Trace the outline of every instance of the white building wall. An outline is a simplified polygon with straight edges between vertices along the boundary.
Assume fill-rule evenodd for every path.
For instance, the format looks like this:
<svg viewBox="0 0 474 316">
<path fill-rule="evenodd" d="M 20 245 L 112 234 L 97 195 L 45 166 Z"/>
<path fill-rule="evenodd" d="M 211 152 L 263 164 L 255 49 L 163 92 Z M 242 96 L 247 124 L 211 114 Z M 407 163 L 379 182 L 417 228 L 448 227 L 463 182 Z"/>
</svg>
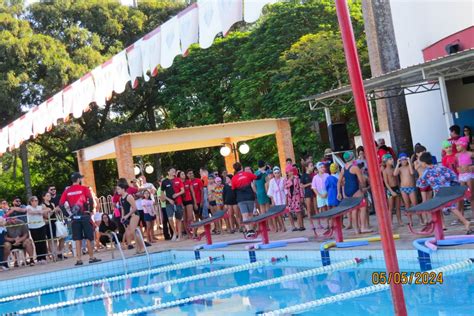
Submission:
<svg viewBox="0 0 474 316">
<path fill-rule="evenodd" d="M 474 1 L 470 0 L 390 0 L 393 21 L 401 68 L 421 63 L 423 62 L 422 49 L 445 37 L 470 26 L 474 24 Z M 444 118 L 441 100 L 439 91 L 434 91 L 417 95 L 411 95 L 406 97 L 408 111 L 413 141 L 415 143 L 422 143 L 425 147 L 440 159 L 441 144 L 442 140 L 448 137 L 448 127 Z"/>
</svg>

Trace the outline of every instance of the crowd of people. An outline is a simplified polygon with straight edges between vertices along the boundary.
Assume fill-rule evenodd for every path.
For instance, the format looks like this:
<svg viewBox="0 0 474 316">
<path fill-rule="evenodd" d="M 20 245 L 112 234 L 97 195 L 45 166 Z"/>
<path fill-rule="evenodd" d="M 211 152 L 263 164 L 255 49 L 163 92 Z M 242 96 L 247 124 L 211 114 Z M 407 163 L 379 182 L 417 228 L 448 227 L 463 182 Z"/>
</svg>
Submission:
<svg viewBox="0 0 474 316">
<path fill-rule="evenodd" d="M 273 232 L 286 232 L 288 219 L 291 231 L 297 232 L 306 230 L 304 216 L 308 216 L 310 229 L 329 229 L 330 222 L 313 221 L 312 216 L 337 206 L 343 198 L 367 196 L 370 192 L 370 183 L 364 149 L 361 145 L 354 151 L 346 151 L 339 157 L 343 163 L 339 164 L 332 160 L 337 156 L 328 148 L 319 161 L 313 161 L 313 156 L 305 155 L 298 164 L 288 158 L 283 169 L 258 160 L 255 170 L 238 162 L 233 165 L 233 171 L 211 172 L 204 168 L 199 169 L 199 177 L 192 169 L 182 170 L 171 167 L 166 170 L 166 176 L 154 184 L 147 182 L 145 175 L 135 179 L 118 179 L 112 198 L 112 212 L 105 212 L 91 188 L 82 185 L 82 175 L 77 172 L 71 175 L 71 184 L 60 196 L 54 186 L 49 186 L 41 197 L 30 197 L 26 206 L 20 198 L 14 198 L 11 207 L 7 200 L 1 200 L 0 216 L 0 257 L 1 267 L 5 270 L 9 268 L 7 259 L 13 249 L 23 250 L 28 257 L 27 265 L 44 264 L 49 259 L 65 259 L 65 239 L 73 239 L 72 250 L 76 258 L 76 265 L 83 265 L 82 254 L 89 253 L 89 263 L 100 262 L 93 253 L 112 244 L 141 253 L 149 246 L 158 241 L 158 229 L 162 229 L 164 240 L 179 241 L 185 238 L 196 238 L 200 233 L 189 225 L 193 222 L 202 220 L 220 211 L 225 211 L 224 219 L 214 222 L 212 233 L 217 234 L 227 234 L 244 233 L 246 238 L 253 238 L 257 234 L 253 225 L 243 225 L 244 221 L 256 215 L 266 213 L 273 206 L 285 206 L 287 212 L 283 215 L 269 220 L 269 229 Z M 397 154 L 380 139 L 376 142 L 378 158 L 387 196 L 388 206 L 398 225 L 403 226 L 402 209 L 406 209 L 431 198 L 440 188 L 455 185 L 465 185 L 472 189 L 474 171 L 472 163 L 473 153 L 471 130 L 466 127 L 461 138 L 459 126 L 451 126 L 451 138 L 443 142 L 442 163 L 438 164 L 424 146 L 416 144 L 412 158 L 404 153 Z M 365 205 L 348 216 L 345 227 L 361 234 L 374 232 L 370 222 L 368 209 Z M 464 226 L 467 234 L 473 233 L 469 222 L 464 215 L 464 206 L 471 202 L 467 201 L 450 210 Z M 408 215 L 409 225 L 426 225 L 431 219 L 418 215 L 418 224 Z"/>
</svg>

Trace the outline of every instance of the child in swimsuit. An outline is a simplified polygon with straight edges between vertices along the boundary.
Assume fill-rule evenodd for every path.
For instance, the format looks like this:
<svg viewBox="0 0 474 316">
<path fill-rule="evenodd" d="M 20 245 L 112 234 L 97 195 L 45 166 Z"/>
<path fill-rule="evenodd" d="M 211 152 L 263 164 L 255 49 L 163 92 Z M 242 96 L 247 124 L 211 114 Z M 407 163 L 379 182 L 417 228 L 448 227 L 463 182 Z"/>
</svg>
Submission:
<svg viewBox="0 0 474 316">
<path fill-rule="evenodd" d="M 391 154 L 385 154 L 382 156 L 383 172 L 383 179 L 385 184 L 388 200 L 389 211 L 392 213 L 392 221 L 393 223 L 393 214 L 392 212 L 394 207 L 396 208 L 396 215 L 399 226 L 403 226 L 400 209 L 400 201 L 399 197 L 400 193 L 398 177 L 394 175 L 394 162 L 393 158 Z"/>
<path fill-rule="evenodd" d="M 473 180 L 474 178 L 473 166 L 472 162 L 474 157 L 474 152 L 467 151 L 468 141 L 468 137 L 462 137 L 457 141 L 456 146 L 458 152 L 456 156 L 459 175 L 459 182 L 463 185 L 468 186 L 471 193 L 471 203 L 472 201 Z"/>
<path fill-rule="evenodd" d="M 405 209 L 407 209 L 416 205 L 417 205 L 416 189 L 414 175 L 414 170 L 411 162 L 408 157 L 405 153 L 400 153 L 394 173 L 394 177 L 400 176 L 400 189 Z M 407 213 L 410 225 L 413 226 L 413 220 L 411 215 Z M 423 226 L 425 223 L 423 216 L 419 214 L 420 221 Z"/>
</svg>

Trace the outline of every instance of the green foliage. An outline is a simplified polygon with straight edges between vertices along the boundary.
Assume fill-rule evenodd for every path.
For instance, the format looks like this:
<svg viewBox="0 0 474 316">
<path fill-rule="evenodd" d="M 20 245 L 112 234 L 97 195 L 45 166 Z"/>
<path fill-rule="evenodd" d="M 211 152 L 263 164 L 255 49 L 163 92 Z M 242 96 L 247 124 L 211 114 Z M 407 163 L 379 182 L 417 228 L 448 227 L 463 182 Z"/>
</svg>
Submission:
<svg viewBox="0 0 474 316">
<path fill-rule="evenodd" d="M 183 127 L 271 117 L 291 117 L 293 138 L 297 157 L 308 152 L 317 156 L 325 146 L 311 129 L 315 121 L 323 119 L 322 112 L 310 112 L 307 104 L 298 101 L 303 97 L 348 83 L 344 57 L 333 0 L 295 1 L 276 4 L 266 9 L 263 18 L 254 25 L 237 24 L 226 38 L 218 37 L 210 48 L 203 50 L 194 44 L 186 57 L 177 57 L 172 67 L 160 70 L 159 74 L 148 82 L 141 81 L 135 90 L 128 88 L 123 94 L 114 96 L 104 109 L 94 107 L 80 119 L 62 125 L 30 142 L 29 147 L 33 189 L 38 193 L 45 184 L 54 183 L 59 187 L 67 185 L 69 174 L 77 168 L 74 151 L 127 132 Z M 46 4 L 35 4 L 25 12 L 20 4 L 8 7 L 0 5 L 0 116 L 0 124 L 4 125 L 20 115 L 27 105 L 38 104 L 165 21 L 186 6 L 184 1 L 140 1 L 137 9 L 119 5 L 117 1 L 83 0 L 57 0 Z M 144 157 L 145 161 L 168 166 L 197 169 L 206 164 L 210 170 L 223 169 L 224 162 L 216 147 Z M 4 170 L 0 175 L 0 197 L 23 193 L 20 164 L 16 164 L 17 179 L 13 178 L 13 162 L 15 155 L 8 154 L 1 158 Z M 245 165 L 254 165 L 256 160 L 263 159 L 273 164 L 278 163 L 274 136 L 249 141 L 251 152 L 241 158 Z M 117 176 L 115 161 L 94 162 L 98 194 L 108 194 Z M 354 1 L 350 6 L 364 74 L 368 75 L 368 61 L 365 44 L 360 1 Z M 334 113 L 334 119 L 343 120 L 354 116 L 353 107 L 345 106 Z M 354 133 L 357 127 L 352 124 L 350 128 Z"/>
</svg>

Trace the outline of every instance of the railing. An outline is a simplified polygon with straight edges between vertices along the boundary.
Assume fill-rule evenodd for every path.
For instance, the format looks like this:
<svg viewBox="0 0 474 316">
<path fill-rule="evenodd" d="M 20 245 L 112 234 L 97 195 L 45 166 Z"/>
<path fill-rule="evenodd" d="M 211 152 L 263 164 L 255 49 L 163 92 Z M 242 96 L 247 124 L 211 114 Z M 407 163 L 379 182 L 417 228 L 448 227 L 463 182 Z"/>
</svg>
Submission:
<svg viewBox="0 0 474 316">
<path fill-rule="evenodd" d="M 135 233 L 140 239 L 144 248 L 146 254 L 148 266 L 148 269 L 151 269 L 151 262 L 148 250 L 146 245 L 140 228 L 138 226 L 135 231 Z"/>
<path fill-rule="evenodd" d="M 128 268 L 125 257 L 123 251 L 121 247 L 121 244 L 117 235 L 115 232 L 111 232 L 111 234 L 113 237 L 115 241 L 116 245 L 115 245 L 118 249 L 121 255 L 124 268 L 125 272 L 125 274 L 128 274 Z M 113 250 L 112 252 L 112 257 L 113 255 Z"/>
</svg>

